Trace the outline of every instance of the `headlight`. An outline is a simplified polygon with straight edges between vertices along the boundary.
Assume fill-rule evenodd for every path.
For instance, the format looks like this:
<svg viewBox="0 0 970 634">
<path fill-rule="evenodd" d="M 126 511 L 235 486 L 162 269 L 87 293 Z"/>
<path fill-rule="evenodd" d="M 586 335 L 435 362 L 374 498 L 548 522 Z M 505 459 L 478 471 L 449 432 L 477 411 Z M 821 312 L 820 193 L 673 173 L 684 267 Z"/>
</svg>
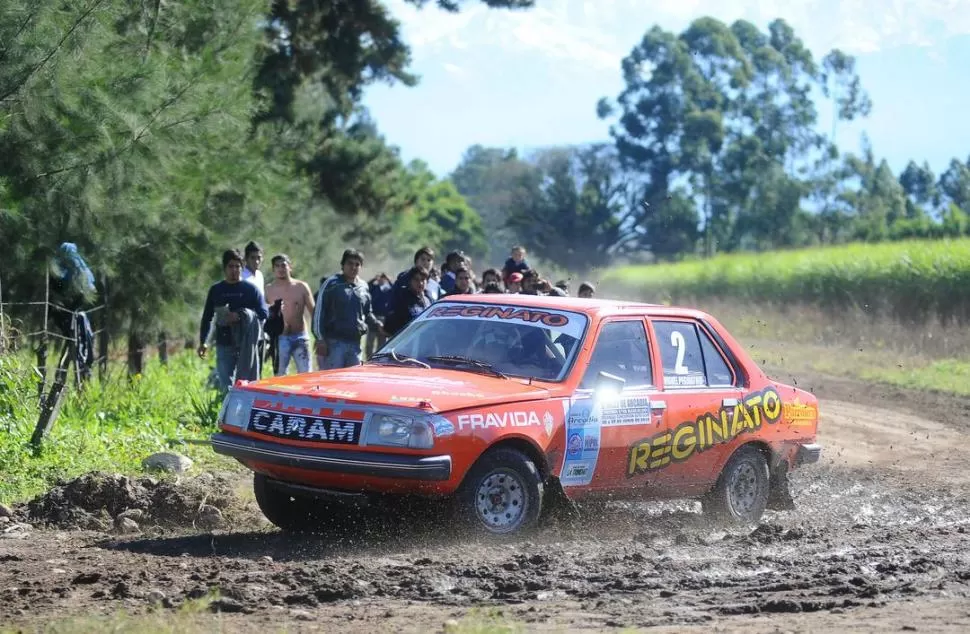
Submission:
<svg viewBox="0 0 970 634">
<path fill-rule="evenodd" d="M 436 435 L 450 435 L 447 426 L 436 425 L 435 417 L 420 415 L 416 417 L 404 415 L 374 414 L 370 420 L 366 440 L 367 445 L 376 445 L 405 447 L 417 449 L 427 449 L 433 447 L 437 429 L 440 433 Z"/>
<path fill-rule="evenodd" d="M 224 401 L 222 410 L 220 413 L 220 421 L 227 426 L 237 427 L 241 429 L 247 427 L 250 407 L 250 400 L 240 393 L 231 391 Z"/>
</svg>

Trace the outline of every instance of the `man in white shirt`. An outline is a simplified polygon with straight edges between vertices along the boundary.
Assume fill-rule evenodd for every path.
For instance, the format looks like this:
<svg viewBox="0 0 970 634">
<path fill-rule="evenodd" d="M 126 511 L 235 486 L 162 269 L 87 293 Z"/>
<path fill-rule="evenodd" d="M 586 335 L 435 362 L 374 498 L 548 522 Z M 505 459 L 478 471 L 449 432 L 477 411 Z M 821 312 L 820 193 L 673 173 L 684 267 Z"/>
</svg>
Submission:
<svg viewBox="0 0 970 634">
<path fill-rule="evenodd" d="M 250 241 L 245 248 L 245 265 L 242 271 L 242 279 L 255 285 L 265 297 L 265 288 L 263 275 L 259 268 L 263 258 L 263 251 L 260 245 L 254 241 Z"/>
</svg>

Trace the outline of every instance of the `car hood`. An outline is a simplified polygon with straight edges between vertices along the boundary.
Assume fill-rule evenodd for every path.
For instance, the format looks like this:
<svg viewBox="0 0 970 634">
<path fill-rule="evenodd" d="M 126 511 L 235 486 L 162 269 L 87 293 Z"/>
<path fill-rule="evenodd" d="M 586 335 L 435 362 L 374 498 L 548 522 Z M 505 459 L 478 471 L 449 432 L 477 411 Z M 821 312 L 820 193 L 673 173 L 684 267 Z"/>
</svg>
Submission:
<svg viewBox="0 0 970 634">
<path fill-rule="evenodd" d="M 512 403 L 547 398 L 551 391 L 537 382 L 532 384 L 515 378 L 506 379 L 455 370 L 376 366 L 357 366 L 357 367 L 314 372 L 265 379 L 247 383 L 244 389 L 279 395 L 296 395 L 341 400 L 347 403 L 354 403 L 414 407 L 420 406 L 427 411 L 441 412 L 480 406 Z"/>
</svg>

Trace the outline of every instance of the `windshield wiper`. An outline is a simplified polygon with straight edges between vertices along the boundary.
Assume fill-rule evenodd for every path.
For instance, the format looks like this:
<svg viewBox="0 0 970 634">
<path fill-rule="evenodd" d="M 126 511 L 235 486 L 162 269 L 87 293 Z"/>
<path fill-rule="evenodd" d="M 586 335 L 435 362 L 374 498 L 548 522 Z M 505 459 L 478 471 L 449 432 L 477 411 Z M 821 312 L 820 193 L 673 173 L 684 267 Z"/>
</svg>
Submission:
<svg viewBox="0 0 970 634">
<path fill-rule="evenodd" d="M 387 352 L 383 352 L 372 355 L 368 361 L 372 361 L 376 359 L 391 359 L 396 362 L 401 364 L 405 364 L 409 363 L 418 365 L 426 369 L 430 369 L 430 367 L 427 363 L 423 362 L 418 359 L 406 356 L 398 355 L 393 349 Z"/>
<path fill-rule="evenodd" d="M 457 355 L 444 355 L 442 356 L 431 356 L 427 357 L 428 361 L 440 362 L 448 365 L 469 366 L 475 369 L 482 370 L 495 376 L 508 379 L 508 376 L 496 369 L 489 363 L 466 357 Z"/>
</svg>

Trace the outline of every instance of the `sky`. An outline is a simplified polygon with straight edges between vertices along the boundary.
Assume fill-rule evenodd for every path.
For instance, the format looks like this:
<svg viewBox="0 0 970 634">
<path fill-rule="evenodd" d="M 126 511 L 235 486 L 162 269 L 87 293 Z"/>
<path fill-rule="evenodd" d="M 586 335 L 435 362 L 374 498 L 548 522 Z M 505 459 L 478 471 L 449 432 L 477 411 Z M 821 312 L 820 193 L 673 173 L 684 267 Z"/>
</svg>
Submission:
<svg viewBox="0 0 970 634">
<path fill-rule="evenodd" d="M 537 0 L 534 9 L 517 11 L 489 9 L 479 0 L 468 0 L 459 14 L 437 10 L 432 0 L 420 11 L 402 0 L 385 0 L 412 50 L 412 71 L 421 77 L 417 87 L 373 85 L 364 99 L 389 144 L 399 147 L 405 161 L 420 157 L 441 177 L 456 168 L 465 150 L 473 144 L 528 149 L 609 140 L 609 122 L 597 118 L 595 109 L 600 96 L 613 100 L 623 88 L 620 62 L 654 24 L 678 33 L 697 17 L 712 16 L 728 23 L 745 18 L 765 31 L 769 22 L 779 17 L 787 21 L 819 60 L 835 46 L 857 57 L 857 71 L 874 104 L 871 116 L 860 122 L 838 123 L 837 140 L 842 151 L 858 151 L 865 131 L 877 156 L 885 158 L 898 174 L 910 160 L 927 161 L 937 176 L 955 156 L 965 161 L 970 153 L 970 0 Z M 829 133 L 832 123 L 831 105 L 819 104 L 819 127 Z"/>
</svg>

